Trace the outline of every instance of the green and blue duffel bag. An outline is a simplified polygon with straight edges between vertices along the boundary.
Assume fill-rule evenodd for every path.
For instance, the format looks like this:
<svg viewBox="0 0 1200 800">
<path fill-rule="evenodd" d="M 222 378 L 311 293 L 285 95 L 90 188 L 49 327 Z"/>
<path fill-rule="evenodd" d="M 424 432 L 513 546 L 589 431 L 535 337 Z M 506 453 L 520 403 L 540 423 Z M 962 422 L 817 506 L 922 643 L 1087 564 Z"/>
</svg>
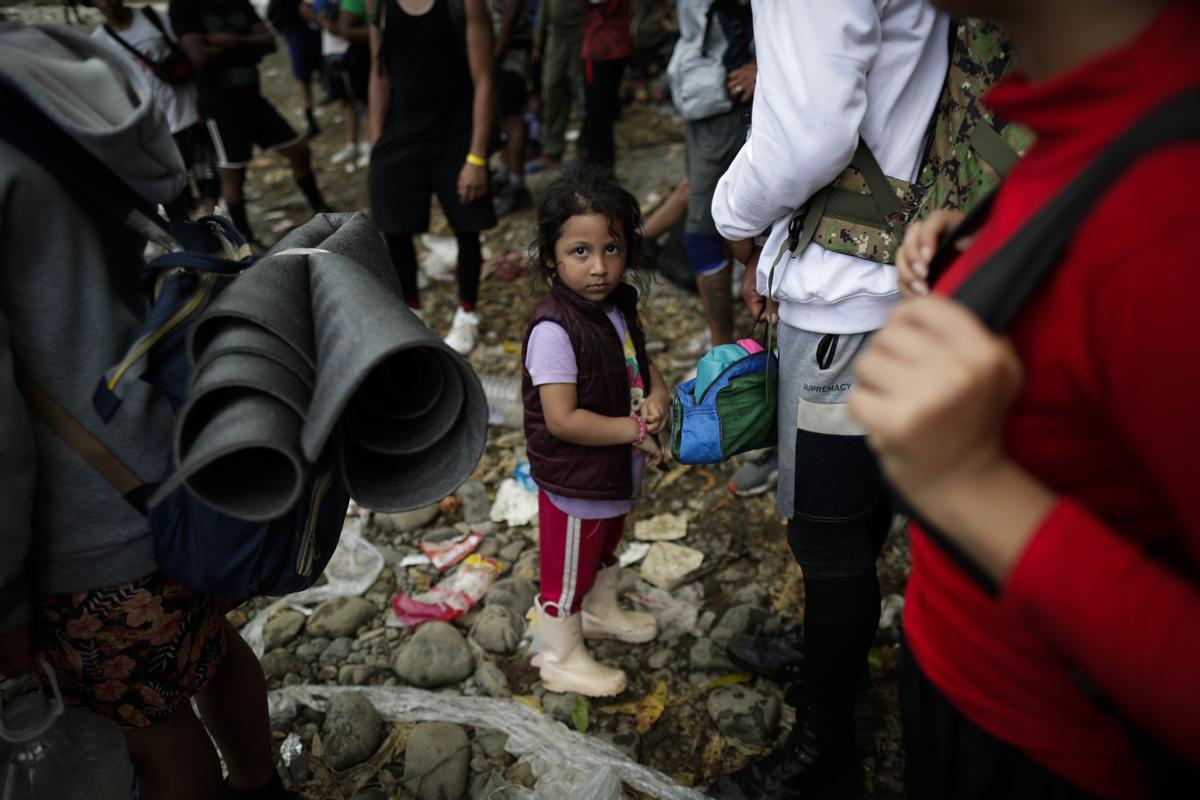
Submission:
<svg viewBox="0 0 1200 800">
<path fill-rule="evenodd" d="M 671 453 L 675 460 L 683 464 L 709 464 L 721 462 L 739 453 L 770 446 L 776 443 L 777 381 L 778 357 L 768 349 L 746 354 L 729 362 L 730 348 L 742 349 L 740 345 L 723 345 L 708 352 L 698 367 L 698 375 L 704 374 L 705 361 L 725 360 L 727 365 L 697 394 L 697 378 L 677 386 L 672 403 Z"/>
</svg>

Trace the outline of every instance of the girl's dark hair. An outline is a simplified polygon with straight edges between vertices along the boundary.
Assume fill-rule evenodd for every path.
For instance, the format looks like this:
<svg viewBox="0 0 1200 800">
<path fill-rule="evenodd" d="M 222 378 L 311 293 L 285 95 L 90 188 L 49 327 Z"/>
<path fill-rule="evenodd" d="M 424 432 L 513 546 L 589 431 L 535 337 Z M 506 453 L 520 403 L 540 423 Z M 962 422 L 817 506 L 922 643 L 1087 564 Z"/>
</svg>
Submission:
<svg viewBox="0 0 1200 800">
<path fill-rule="evenodd" d="M 566 174 L 542 193 L 537 209 L 536 238 L 529 247 L 528 253 L 531 266 L 531 280 L 536 288 L 549 287 L 558 279 L 555 264 L 555 246 L 567 221 L 576 215 L 599 214 L 608 219 L 612 233 L 621 235 L 626 247 L 625 273 L 642 294 L 645 290 L 645 278 L 649 257 L 643 239 L 641 210 L 637 199 L 619 184 L 609 168 L 584 167 Z"/>
</svg>

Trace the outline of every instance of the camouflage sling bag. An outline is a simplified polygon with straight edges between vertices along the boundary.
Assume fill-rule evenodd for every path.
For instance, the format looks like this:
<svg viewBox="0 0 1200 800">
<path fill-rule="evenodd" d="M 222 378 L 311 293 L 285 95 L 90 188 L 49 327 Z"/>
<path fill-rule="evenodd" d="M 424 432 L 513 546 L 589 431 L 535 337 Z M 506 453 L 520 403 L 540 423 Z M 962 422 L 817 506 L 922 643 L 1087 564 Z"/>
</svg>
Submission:
<svg viewBox="0 0 1200 800">
<path fill-rule="evenodd" d="M 968 211 L 992 190 L 1033 140 L 1030 132 L 1012 123 L 999 127 L 980 105 L 977 99 L 1010 70 L 1011 56 L 1008 39 L 995 24 L 975 19 L 952 22 L 949 70 L 926 136 L 926 150 L 917 182 L 912 183 L 886 176 L 862 138 L 849 166 L 834 182 L 816 193 L 793 217 L 785 249 L 796 256 L 810 241 L 828 250 L 891 265 L 907 225 L 941 207 Z"/>
</svg>

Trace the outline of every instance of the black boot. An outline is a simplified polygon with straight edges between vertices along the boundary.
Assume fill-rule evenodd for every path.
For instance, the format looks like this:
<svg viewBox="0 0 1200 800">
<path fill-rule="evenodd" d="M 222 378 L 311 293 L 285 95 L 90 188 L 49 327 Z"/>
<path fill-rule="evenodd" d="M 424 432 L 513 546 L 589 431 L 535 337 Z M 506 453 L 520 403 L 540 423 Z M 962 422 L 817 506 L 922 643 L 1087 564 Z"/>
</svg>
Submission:
<svg viewBox="0 0 1200 800">
<path fill-rule="evenodd" d="M 804 634 L 803 626 L 799 625 L 776 637 L 744 635 L 733 638 L 727 646 L 727 655 L 732 662 L 740 668 L 782 683 L 794 681 L 802 678 Z"/>
<path fill-rule="evenodd" d="M 711 796 L 720 800 L 838 800 L 858 797 L 862 787 L 862 779 L 855 750 L 852 713 L 849 709 L 833 710 L 806 698 L 797 706 L 797 720 L 788 736 L 776 750 L 735 773 L 722 777 L 710 791 Z"/>
</svg>

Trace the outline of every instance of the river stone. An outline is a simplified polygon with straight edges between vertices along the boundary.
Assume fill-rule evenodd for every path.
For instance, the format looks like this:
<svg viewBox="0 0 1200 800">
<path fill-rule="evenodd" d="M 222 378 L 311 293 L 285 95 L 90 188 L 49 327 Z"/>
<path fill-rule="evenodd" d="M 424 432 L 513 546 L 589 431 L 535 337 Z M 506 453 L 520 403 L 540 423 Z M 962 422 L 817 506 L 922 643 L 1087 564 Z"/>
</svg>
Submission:
<svg viewBox="0 0 1200 800">
<path fill-rule="evenodd" d="M 344 637 L 340 637 L 333 640 L 321 655 L 319 659 L 319 664 L 323 667 L 331 666 L 335 667 L 347 660 L 351 653 L 351 639 Z"/>
<path fill-rule="evenodd" d="M 315 637 L 303 640 L 296 648 L 296 655 L 303 660 L 308 662 L 312 662 L 316 661 L 329 645 L 330 641 L 326 638 L 322 637 Z"/>
<path fill-rule="evenodd" d="M 500 668 L 490 661 L 481 660 L 475 669 L 474 677 L 481 693 L 491 697 L 506 698 L 511 696 L 511 690 L 506 675 Z"/>
<path fill-rule="evenodd" d="M 331 639 L 353 636 L 357 629 L 374 618 L 377 613 L 376 606 L 361 597 L 336 597 L 321 603 L 308 619 L 307 631 L 310 635 L 326 637 Z"/>
<path fill-rule="evenodd" d="M 494 758 L 502 756 L 506 753 L 506 745 L 509 738 L 507 734 L 499 731 L 486 731 L 483 729 L 478 729 L 476 736 L 476 742 L 480 747 L 487 758 Z"/>
<path fill-rule="evenodd" d="M 693 669 L 708 671 L 732 671 L 736 668 L 728 659 L 723 645 L 709 638 L 704 638 L 696 641 L 690 650 L 689 655 L 691 665 Z"/>
<path fill-rule="evenodd" d="M 288 674 L 300 671 L 304 666 L 304 662 L 288 650 L 280 648 L 268 652 L 261 658 L 261 664 L 264 674 L 268 680 L 279 680 Z"/>
<path fill-rule="evenodd" d="M 761 609 L 746 605 L 736 605 L 727 610 L 711 633 L 712 639 L 722 645 L 726 645 L 736 636 L 756 633 L 766 618 L 766 614 Z"/>
<path fill-rule="evenodd" d="M 334 770 L 341 770 L 363 762 L 372 756 L 380 745 L 384 735 L 384 727 L 381 718 L 365 695 L 355 692 L 336 694 L 331 701 L 322 730 L 322 737 L 327 761 Z"/>
<path fill-rule="evenodd" d="M 707 701 L 707 712 L 723 735 L 730 736 L 755 746 L 765 746 L 773 742 L 779 721 L 779 701 L 775 696 L 745 685 L 721 686 L 709 694 Z"/>
<path fill-rule="evenodd" d="M 491 502 L 488 495 L 486 487 L 481 481 L 468 481 L 458 489 L 457 494 L 462 503 L 462 511 L 463 519 L 466 523 L 474 525 L 482 522 L 489 521 Z"/>
<path fill-rule="evenodd" d="M 472 674 L 475 666 L 474 659 L 469 646 L 461 633 L 450 624 L 438 620 L 422 624 L 397 655 L 393 668 L 399 676 L 413 685 L 428 688 L 454 683 L 463 680 Z"/>
<path fill-rule="evenodd" d="M 373 518 L 374 522 L 383 532 L 391 534 L 402 533 L 409 533 L 423 528 L 436 518 L 440 510 L 437 503 L 423 508 L 397 513 L 374 513 Z"/>
<path fill-rule="evenodd" d="M 305 616 L 297 611 L 287 609 L 282 610 L 267 621 L 263 628 L 263 640 L 265 649 L 270 650 L 289 643 L 299 634 L 305 623 Z"/>
<path fill-rule="evenodd" d="M 537 586 L 533 581 L 519 577 L 509 577 L 498 581 L 492 586 L 485 598 L 485 605 L 489 607 L 494 606 L 504 606 L 523 617 L 532 606 L 538 591 Z"/>
<path fill-rule="evenodd" d="M 542 705 L 545 712 L 552 718 L 573 728 L 573 715 L 576 704 L 580 699 L 580 695 L 573 693 L 559 693 L 547 691 L 542 699 Z"/>
<path fill-rule="evenodd" d="M 502 605 L 493 605 L 484 608 L 471 629 L 471 638 L 486 651 L 498 654 L 509 654 L 516 650 L 524 632 L 524 620 L 514 611 Z"/>
<path fill-rule="evenodd" d="M 419 800 L 460 800 L 466 792 L 469 776 L 470 747 L 465 729 L 457 724 L 445 722 L 425 722 L 415 726 L 408 736 L 405 755 L 404 782 L 408 790 Z"/>
<path fill-rule="evenodd" d="M 674 651 L 669 648 L 662 648 L 651 654 L 647 660 L 647 665 L 654 670 L 664 669 L 671 663 L 675 656 Z"/>
<path fill-rule="evenodd" d="M 533 582 L 539 577 L 539 558 L 537 549 L 533 549 L 528 551 L 524 552 L 513 568 L 513 576 Z"/>
<path fill-rule="evenodd" d="M 337 681 L 339 685 L 349 685 L 358 686 L 367 684 L 376 669 L 370 665 L 356 664 L 347 664 L 340 667 L 337 674 Z"/>
</svg>

